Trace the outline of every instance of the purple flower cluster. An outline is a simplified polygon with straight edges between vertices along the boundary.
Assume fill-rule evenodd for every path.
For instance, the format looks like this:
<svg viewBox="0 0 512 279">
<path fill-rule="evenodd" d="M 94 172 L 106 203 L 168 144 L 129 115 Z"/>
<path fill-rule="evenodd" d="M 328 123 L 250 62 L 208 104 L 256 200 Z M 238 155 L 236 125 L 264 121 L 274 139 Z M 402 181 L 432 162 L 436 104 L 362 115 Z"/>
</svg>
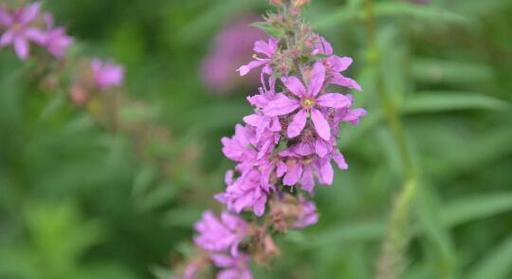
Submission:
<svg viewBox="0 0 512 279">
<path fill-rule="evenodd" d="M 12 45 L 16 54 L 20 59 L 25 60 L 30 56 L 30 43 L 35 44 L 42 48 L 46 49 L 50 54 L 56 58 L 61 58 L 65 56 L 66 52 L 73 42 L 73 39 L 67 35 L 64 28 L 60 27 L 55 27 L 52 15 L 45 13 L 41 13 L 41 4 L 37 2 L 14 10 L 10 10 L 0 7 L 0 48 Z"/>
<path fill-rule="evenodd" d="M 333 162 L 342 170 L 349 168 L 336 144 L 342 122 L 357 123 L 360 117 L 366 115 L 366 110 L 358 108 L 352 109 L 352 96 L 331 91 L 331 85 L 360 90 L 359 84 L 353 80 L 342 75 L 352 62 L 352 58 L 335 56 L 331 46 L 323 37 L 316 35 L 313 46 L 310 51 L 312 57 L 321 54 L 320 58 L 308 65 L 301 66 L 295 74 L 275 78 L 276 74 L 273 67 L 275 63 L 274 58 L 279 51 L 282 43 L 278 38 L 272 38 L 267 41 L 256 41 L 255 50 L 260 56 L 256 55 L 254 60 L 239 69 L 241 76 L 256 68 L 261 67 L 262 86 L 257 94 L 248 98 L 250 104 L 254 106 L 256 112 L 244 118 L 245 125 L 237 125 L 234 137 L 222 139 L 224 155 L 238 164 L 234 170 L 228 172 L 226 181 L 227 185 L 226 191 L 216 196 L 217 200 L 225 204 L 229 210 L 239 213 L 245 210 L 253 211 L 258 217 L 265 213 L 266 202 L 272 193 L 286 190 L 286 187 L 296 187 L 313 194 L 315 184 L 328 185 L 333 183 Z"/>
<path fill-rule="evenodd" d="M 225 205 L 228 211 L 223 212 L 219 220 L 209 210 L 195 226 L 198 236 L 194 239 L 196 245 L 206 252 L 211 263 L 221 270 L 217 274 L 217 279 L 252 278 L 248 268 L 249 260 L 264 260 L 279 253 L 267 228 L 272 225 L 276 231 L 285 232 L 290 229 L 301 229 L 317 223 L 318 217 L 315 204 L 304 196 L 314 194 L 315 184 L 332 185 L 334 177 L 333 162 L 342 170 L 349 168 L 337 145 L 341 123 L 358 124 L 359 118 L 367 114 L 364 109 L 352 107 L 353 99 L 351 95 L 339 92 L 339 88 L 361 90 L 360 84 L 342 74 L 352 63 L 352 58 L 335 56 L 329 42 L 318 34 L 310 33 L 299 55 L 294 56 L 294 51 L 283 39 L 271 38 L 266 41 L 256 41 L 254 60 L 238 69 L 242 76 L 260 67 L 261 86 L 255 95 L 248 97 L 248 101 L 254 108 L 254 113 L 243 118 L 244 124 L 236 124 L 234 136 L 222 139 L 224 156 L 236 163 L 235 169 L 227 171 L 225 178 L 226 190 L 214 197 Z M 256 222 L 248 223 L 236 215 L 248 211 L 259 217 L 263 217 L 269 208 L 269 213 L 262 224 Z M 298 62 L 299 56 L 311 58 L 306 62 Z"/>
<path fill-rule="evenodd" d="M 256 74 L 252 75 L 247 79 L 241 81 L 238 76 L 235 70 L 246 58 L 251 55 L 254 41 L 263 39 L 267 37 L 263 31 L 249 25 L 251 23 L 262 19 L 254 15 L 243 15 L 228 23 L 214 39 L 211 51 L 205 59 L 202 65 L 201 72 L 203 82 L 214 94 L 227 94 L 240 85 L 256 86 L 259 80 Z"/>
</svg>

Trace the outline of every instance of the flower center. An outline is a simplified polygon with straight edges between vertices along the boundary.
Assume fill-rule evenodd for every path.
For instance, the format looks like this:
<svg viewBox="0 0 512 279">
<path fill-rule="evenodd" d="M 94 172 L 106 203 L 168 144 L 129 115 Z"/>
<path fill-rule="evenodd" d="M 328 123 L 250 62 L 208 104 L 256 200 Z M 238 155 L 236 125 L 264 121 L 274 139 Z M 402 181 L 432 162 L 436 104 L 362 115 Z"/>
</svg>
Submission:
<svg viewBox="0 0 512 279">
<path fill-rule="evenodd" d="M 22 29 L 22 25 L 18 23 L 14 23 L 12 26 L 12 30 L 15 32 L 17 32 L 21 30 Z"/>
<path fill-rule="evenodd" d="M 316 103 L 314 98 L 307 97 L 303 99 L 302 98 L 301 104 L 303 108 L 307 109 L 311 109 L 315 104 Z"/>
</svg>

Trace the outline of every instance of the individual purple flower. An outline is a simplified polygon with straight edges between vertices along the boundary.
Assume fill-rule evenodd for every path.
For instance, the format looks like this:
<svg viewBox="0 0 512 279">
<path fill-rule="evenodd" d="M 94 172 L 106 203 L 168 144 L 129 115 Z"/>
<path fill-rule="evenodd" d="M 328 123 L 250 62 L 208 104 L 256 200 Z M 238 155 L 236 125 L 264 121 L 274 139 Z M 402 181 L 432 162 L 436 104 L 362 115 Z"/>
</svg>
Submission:
<svg viewBox="0 0 512 279">
<path fill-rule="evenodd" d="M 270 66 L 272 62 L 272 58 L 273 58 L 278 49 L 278 44 L 279 40 L 276 38 L 271 38 L 266 42 L 261 40 L 255 42 L 254 48 L 253 50 L 258 54 L 262 55 L 263 57 L 254 56 L 254 60 L 247 64 L 240 67 L 237 71 L 239 71 L 241 76 L 245 76 L 252 70 L 259 67 L 263 66 L 262 73 L 271 74 L 272 70 Z"/>
<path fill-rule="evenodd" d="M 90 63 L 96 85 L 100 90 L 107 90 L 113 87 L 121 86 L 123 82 L 124 76 L 124 70 L 122 66 L 117 64 L 106 63 L 98 59 L 93 59 Z"/>
<path fill-rule="evenodd" d="M 287 170 L 283 178 L 283 184 L 287 186 L 293 186 L 299 184 L 304 191 L 313 192 L 316 177 L 319 183 L 323 185 L 332 185 L 334 176 L 334 171 L 331 163 L 331 159 L 334 160 L 338 167 L 343 170 L 349 168 L 342 154 L 335 148 L 331 153 L 324 158 L 320 158 L 314 154 L 314 150 L 310 150 L 308 154 L 303 153 L 304 151 L 297 148 L 299 146 L 294 146 L 284 151 L 280 152 L 280 156 L 286 159 Z"/>
<path fill-rule="evenodd" d="M 262 216 L 264 213 L 269 194 L 273 187 L 267 185 L 262 180 L 263 177 L 261 172 L 257 168 L 253 168 L 242 173 L 240 177 L 233 179 L 233 172 L 231 171 L 226 174 L 226 182 L 227 186 L 225 192 L 215 195 L 215 198 L 220 202 L 226 205 L 229 210 L 239 213 L 246 209 L 252 210 L 256 216 Z"/>
<path fill-rule="evenodd" d="M 353 62 L 353 59 L 349 57 L 340 57 L 334 54 L 333 48 L 329 42 L 322 36 L 318 36 L 318 43 L 313 51 L 313 55 L 324 55 L 328 58 L 322 59 L 322 63 L 323 63 L 327 71 L 327 79 L 329 83 L 335 84 L 340 86 L 358 90 L 361 90 L 361 86 L 354 80 L 344 76 L 340 73 L 348 69 Z"/>
<path fill-rule="evenodd" d="M 48 30 L 45 36 L 44 45 L 47 49 L 50 54 L 57 58 L 61 58 L 65 56 L 66 52 L 73 42 L 72 38 L 66 34 L 65 28 L 59 27 L 54 27 L 54 19 L 50 14 L 46 14 L 45 19 Z"/>
<path fill-rule="evenodd" d="M 37 2 L 24 7 L 20 8 L 10 13 L 5 10 L 0 10 L 0 24 L 4 26 L 6 30 L 0 38 L 0 48 L 13 44 L 15 53 L 20 59 L 25 60 L 28 58 L 30 49 L 30 41 L 41 45 L 44 44 L 45 38 L 44 32 L 39 29 L 32 26 L 39 14 L 41 4 Z"/>
<path fill-rule="evenodd" d="M 299 78 L 293 76 L 281 78 L 286 88 L 295 96 L 291 98 L 284 94 L 278 94 L 275 100 L 269 103 L 262 112 L 269 116 L 281 116 L 290 114 L 296 111 L 290 124 L 288 125 L 287 132 L 288 137 L 293 138 L 299 136 L 306 126 L 308 117 L 310 117 L 317 133 L 323 140 L 330 140 L 331 136 L 331 130 L 328 122 L 322 110 L 330 108 L 337 109 L 349 107 L 352 99 L 338 93 L 320 93 L 324 85 L 325 77 L 325 68 L 321 62 L 316 62 L 310 74 L 309 84 L 306 88 Z"/>
<path fill-rule="evenodd" d="M 252 49 L 255 41 L 267 39 L 267 35 L 260 29 L 250 26 L 252 22 L 261 21 L 260 17 L 253 15 L 243 15 L 229 23 L 215 38 L 213 42 L 211 51 L 203 62 L 201 71 L 204 84 L 215 92 L 222 93 L 230 92 L 239 84 L 244 82 L 248 85 L 255 86 L 259 80 L 256 74 L 250 76 L 242 81 L 237 77 L 239 76 L 236 71 L 239 65 L 244 62 L 246 58 L 252 54 Z"/>
<path fill-rule="evenodd" d="M 221 269 L 217 274 L 216 279 L 253 279 L 252 275 L 249 269 L 249 263 L 250 259 L 248 255 L 240 254 L 236 256 L 231 256 L 220 254 L 215 254 L 211 256 L 211 259 L 216 266 Z"/>
<path fill-rule="evenodd" d="M 234 256 L 238 255 L 238 247 L 247 235 L 248 229 L 248 224 L 242 219 L 236 216 L 226 212 L 222 213 L 219 220 L 211 211 L 207 211 L 203 215 L 202 219 L 196 223 L 195 228 L 199 235 L 194 238 L 195 243 L 204 250 L 211 252 L 222 252 L 229 251 Z"/>
<path fill-rule="evenodd" d="M 294 224 L 294 228 L 299 229 L 300 229 L 316 224 L 318 221 L 318 215 L 317 210 L 315 204 L 311 201 L 306 200 L 302 195 L 299 199 L 299 213 L 300 211 L 298 218 Z"/>
</svg>

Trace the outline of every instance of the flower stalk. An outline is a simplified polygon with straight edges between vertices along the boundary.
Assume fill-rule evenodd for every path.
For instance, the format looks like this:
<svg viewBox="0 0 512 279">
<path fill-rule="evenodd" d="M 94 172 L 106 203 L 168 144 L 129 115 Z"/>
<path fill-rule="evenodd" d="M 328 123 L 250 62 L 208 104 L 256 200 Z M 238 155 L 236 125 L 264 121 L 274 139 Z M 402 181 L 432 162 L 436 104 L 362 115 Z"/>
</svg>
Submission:
<svg viewBox="0 0 512 279">
<path fill-rule="evenodd" d="M 381 71 L 377 70 L 376 77 L 376 86 L 381 104 L 386 120 L 398 149 L 404 172 L 404 183 L 402 188 L 395 200 L 390 214 L 387 235 L 383 242 L 377 268 L 376 279 L 393 279 L 400 278 L 405 268 L 405 256 L 410 239 L 411 225 L 411 217 L 413 209 L 413 205 L 418 189 L 418 173 L 412 155 L 408 146 L 404 127 L 396 104 L 386 88 Z M 375 69 L 381 69 L 381 53 L 377 41 L 377 31 L 373 0 L 365 0 L 364 7 L 365 22 L 367 34 L 369 54 L 368 63 Z"/>
</svg>

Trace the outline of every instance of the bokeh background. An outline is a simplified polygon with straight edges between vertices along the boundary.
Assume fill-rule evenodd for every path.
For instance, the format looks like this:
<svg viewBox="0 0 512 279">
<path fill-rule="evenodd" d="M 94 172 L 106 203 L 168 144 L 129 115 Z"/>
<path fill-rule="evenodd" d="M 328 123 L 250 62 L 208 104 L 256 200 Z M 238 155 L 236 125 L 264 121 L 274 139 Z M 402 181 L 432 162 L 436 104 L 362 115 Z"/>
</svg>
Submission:
<svg viewBox="0 0 512 279">
<path fill-rule="evenodd" d="M 9 50 L 0 50 L 0 279 L 103 278 L 107 279 L 166 278 L 171 266 L 181 260 L 190 250 L 191 227 L 206 208 L 220 208 L 210 196 L 223 189 L 223 173 L 232 166 L 221 154 L 220 137 L 232 134 L 234 125 L 251 110 L 244 97 L 255 92 L 254 77 L 240 79 L 232 70 L 250 60 L 251 41 L 263 35 L 245 27 L 268 8 L 266 0 L 46 0 L 45 5 L 79 42 L 72 52 L 105 58 L 110 57 L 126 66 L 126 93 L 144 109 L 122 111 L 128 119 L 158 123 L 158 129 L 149 130 L 111 131 L 100 126 L 86 110 L 72 105 L 64 92 L 43 92 L 24 78 L 27 66 L 19 62 Z M 351 56 L 356 60 L 349 74 L 360 82 L 365 90 L 355 97 L 370 113 L 357 127 L 343 129 L 341 146 L 351 167 L 348 172 L 337 172 L 333 187 L 320 189 L 315 198 L 322 216 L 318 224 L 302 232 L 292 232 L 279 240 L 283 254 L 268 267 L 255 269 L 255 278 L 327 278 L 372 279 L 392 202 L 403 183 L 403 168 L 378 91 L 386 91 L 400 112 L 408 143 L 420 172 L 420 189 L 412 213 L 412 243 L 408 252 L 405 279 L 435 278 L 512 279 L 512 43 L 512 0 L 374 1 L 374 42 L 369 38 L 366 0 L 313 0 L 305 16 L 332 42 L 338 54 Z M 136 151 L 140 137 L 145 138 L 143 156 Z M 378 55 L 380 63 L 372 63 Z"/>
</svg>

